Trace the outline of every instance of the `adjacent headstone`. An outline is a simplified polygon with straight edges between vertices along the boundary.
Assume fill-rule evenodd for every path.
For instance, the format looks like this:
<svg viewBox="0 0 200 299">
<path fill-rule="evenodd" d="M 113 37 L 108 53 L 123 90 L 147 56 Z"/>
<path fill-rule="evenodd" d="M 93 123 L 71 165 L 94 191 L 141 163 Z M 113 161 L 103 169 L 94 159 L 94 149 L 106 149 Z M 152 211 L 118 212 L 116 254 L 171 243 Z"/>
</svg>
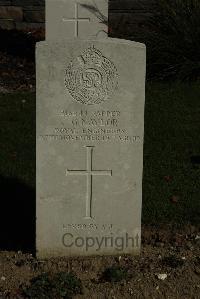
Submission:
<svg viewBox="0 0 200 299">
<path fill-rule="evenodd" d="M 49 40 L 55 39 L 60 41 L 64 39 L 73 38 L 93 38 L 91 39 L 105 37 L 107 34 L 108 8 L 108 0 L 46 0 L 46 39 Z"/>
</svg>

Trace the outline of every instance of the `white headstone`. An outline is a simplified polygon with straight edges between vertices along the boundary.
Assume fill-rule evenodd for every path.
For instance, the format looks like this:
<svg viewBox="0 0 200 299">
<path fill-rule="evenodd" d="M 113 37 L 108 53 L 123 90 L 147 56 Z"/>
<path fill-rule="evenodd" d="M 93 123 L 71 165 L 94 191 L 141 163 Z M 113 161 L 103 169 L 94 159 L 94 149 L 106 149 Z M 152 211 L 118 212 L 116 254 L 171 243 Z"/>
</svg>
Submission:
<svg viewBox="0 0 200 299">
<path fill-rule="evenodd" d="M 141 44 L 125 41 L 108 39 L 104 41 L 70 41 L 70 43 L 40 43 L 37 47 L 37 242 L 38 256 L 44 257 L 51 256 L 138 253 L 140 244 L 142 189 L 143 141 L 144 111 L 145 71 L 145 47 Z"/>
<path fill-rule="evenodd" d="M 108 6 L 108 0 L 46 0 L 46 39 L 49 40 L 54 40 L 52 39 L 61 40 L 71 38 L 101 38 L 107 36 Z"/>
<path fill-rule="evenodd" d="M 63 8 L 68 4 L 76 1 L 69 0 L 57 1 L 64 6 L 55 7 L 56 14 L 52 21 L 56 20 L 55 30 L 50 18 L 47 19 L 47 42 L 38 43 L 36 52 L 37 88 L 37 215 L 37 257 L 91 255 L 136 254 L 140 252 L 141 225 L 143 151 L 146 49 L 143 44 L 117 39 L 91 40 L 91 32 L 100 30 L 93 23 L 89 23 L 92 28 L 81 30 L 89 21 L 81 20 L 80 32 L 78 23 L 74 23 L 72 14 Z M 76 9 L 75 17 L 88 18 L 87 14 L 79 14 Z M 72 31 L 76 38 L 65 40 L 64 34 L 69 37 Z M 59 25 L 58 16 L 69 20 Z M 46 9 L 50 11 L 49 5 L 56 1 L 48 0 Z M 82 38 L 86 35 L 87 39 Z"/>
</svg>

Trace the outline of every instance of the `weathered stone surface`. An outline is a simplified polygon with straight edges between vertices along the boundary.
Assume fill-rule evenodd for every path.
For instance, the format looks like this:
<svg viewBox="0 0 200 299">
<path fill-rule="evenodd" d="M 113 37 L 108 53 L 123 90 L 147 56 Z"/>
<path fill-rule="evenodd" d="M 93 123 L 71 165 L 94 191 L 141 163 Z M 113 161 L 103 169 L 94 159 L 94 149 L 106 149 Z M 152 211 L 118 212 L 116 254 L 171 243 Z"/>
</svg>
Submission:
<svg viewBox="0 0 200 299">
<path fill-rule="evenodd" d="M 11 5 L 11 0 L 0 0 L 0 6 L 9 5 Z"/>
<path fill-rule="evenodd" d="M 40 29 L 40 28 L 44 29 L 45 25 L 44 23 L 37 23 L 21 22 L 16 22 L 16 24 L 15 25 L 17 30 L 28 31 L 26 30 L 35 29 Z"/>
<path fill-rule="evenodd" d="M 6 30 L 11 30 L 16 28 L 15 22 L 12 20 L 0 19 L 0 28 Z"/>
<path fill-rule="evenodd" d="M 46 40 L 60 40 L 77 37 L 82 38 L 91 38 L 102 37 L 106 36 L 107 31 L 108 9 L 108 4 L 107 0 L 54 0 L 47 0 L 46 5 Z"/>
<path fill-rule="evenodd" d="M 28 22 L 32 22 L 32 23 L 36 22 L 40 22 L 41 23 L 45 21 L 45 12 L 40 10 L 25 10 L 24 13 L 24 21 Z"/>
<path fill-rule="evenodd" d="M 16 6 L 25 6 L 23 7 L 30 6 L 45 6 L 45 0 L 12 0 L 12 4 Z"/>
<path fill-rule="evenodd" d="M 143 44 L 115 39 L 106 39 L 102 41 L 89 41 L 76 39 L 61 43 L 55 42 L 42 42 L 37 45 L 37 190 L 37 253 L 38 257 L 63 256 L 117 254 L 127 253 L 134 254 L 138 253 L 140 248 L 141 218 L 143 151 L 145 76 L 145 48 Z"/>
<path fill-rule="evenodd" d="M 18 21 L 22 21 L 23 19 L 23 11 L 21 7 L 5 6 L 0 6 L 0 19 L 12 19 Z"/>
</svg>

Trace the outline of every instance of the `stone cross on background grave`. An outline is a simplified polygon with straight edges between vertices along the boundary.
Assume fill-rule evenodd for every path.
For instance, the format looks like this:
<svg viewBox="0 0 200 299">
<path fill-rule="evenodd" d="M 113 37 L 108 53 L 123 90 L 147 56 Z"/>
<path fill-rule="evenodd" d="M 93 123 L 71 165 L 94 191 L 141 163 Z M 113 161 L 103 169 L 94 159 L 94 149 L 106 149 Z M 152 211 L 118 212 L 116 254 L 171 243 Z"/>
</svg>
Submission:
<svg viewBox="0 0 200 299">
<path fill-rule="evenodd" d="M 76 37 L 83 38 L 101 38 L 107 36 L 107 31 L 108 9 L 108 0 L 46 0 L 46 39 L 49 40 L 55 39 L 60 40 L 72 38 Z"/>
<path fill-rule="evenodd" d="M 146 50 L 143 44 L 124 40 L 107 38 L 99 39 L 106 26 L 100 22 L 99 15 L 90 10 L 90 6 L 96 4 L 104 17 L 108 16 L 108 0 L 47 0 L 46 7 L 46 42 L 37 43 L 36 56 L 36 78 L 37 104 L 36 108 L 37 128 L 36 159 L 37 211 L 37 257 L 124 254 L 138 254 L 140 249 L 141 229 L 142 185 L 145 85 Z"/>
<path fill-rule="evenodd" d="M 79 36 L 79 31 L 80 33 L 79 26 L 79 22 L 89 22 L 91 21 L 90 18 L 83 18 L 79 17 L 79 5 L 81 4 L 75 3 L 75 14 L 74 18 L 67 18 L 69 19 L 63 18 L 63 22 L 74 22 L 75 26 L 75 29 L 74 36 L 77 37 Z"/>
</svg>

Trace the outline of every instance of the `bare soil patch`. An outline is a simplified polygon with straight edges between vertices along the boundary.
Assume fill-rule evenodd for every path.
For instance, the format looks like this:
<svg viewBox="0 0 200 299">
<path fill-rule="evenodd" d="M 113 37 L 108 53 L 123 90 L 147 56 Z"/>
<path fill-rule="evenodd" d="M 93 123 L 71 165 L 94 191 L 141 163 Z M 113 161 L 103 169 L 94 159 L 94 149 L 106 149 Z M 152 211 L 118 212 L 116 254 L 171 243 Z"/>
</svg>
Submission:
<svg viewBox="0 0 200 299">
<path fill-rule="evenodd" d="M 81 281 L 83 285 L 83 294 L 73 297 L 86 299 L 91 298 L 111 298 L 115 299 L 128 298 L 173 298 L 196 299 L 200 298 L 200 231 L 195 227 L 189 226 L 182 230 L 177 230 L 170 228 L 164 228 L 158 229 L 150 227 L 143 227 L 143 241 L 141 255 L 136 257 L 128 256 L 120 256 L 76 258 L 54 258 L 46 260 L 39 260 L 27 253 L 6 251 L 0 252 L 0 298 L 26 298 L 22 293 L 22 289 L 30 284 L 31 279 L 45 273 L 53 274 L 61 272 L 73 272 Z M 118 282 L 102 280 L 102 273 L 110 267 L 120 267 L 126 271 L 128 275 Z M 164 276 L 159 274 L 165 274 Z"/>
</svg>

